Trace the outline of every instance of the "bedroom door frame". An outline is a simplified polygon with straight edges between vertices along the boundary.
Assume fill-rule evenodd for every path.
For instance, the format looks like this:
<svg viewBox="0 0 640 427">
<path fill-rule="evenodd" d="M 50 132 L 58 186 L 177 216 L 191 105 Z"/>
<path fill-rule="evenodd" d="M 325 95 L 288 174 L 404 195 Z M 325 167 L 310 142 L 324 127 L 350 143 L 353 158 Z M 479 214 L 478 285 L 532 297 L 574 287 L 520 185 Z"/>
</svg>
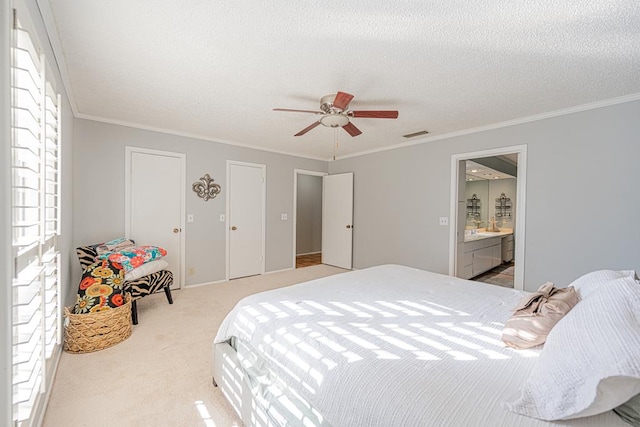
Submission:
<svg viewBox="0 0 640 427">
<path fill-rule="evenodd" d="M 475 158 L 491 157 L 508 154 L 518 154 L 516 185 L 517 191 L 515 220 L 516 226 L 514 231 L 515 239 L 515 248 L 514 255 L 515 263 L 514 290 L 524 290 L 525 250 L 526 179 L 527 171 L 527 144 L 520 145 L 451 155 L 451 176 L 450 217 L 449 266 L 449 275 L 456 276 L 458 217 L 458 198 L 460 170 L 459 165 L 461 160 L 471 160 Z"/>
<path fill-rule="evenodd" d="M 266 268 L 266 182 L 267 178 L 266 173 L 266 165 L 232 160 L 226 160 L 226 181 L 227 185 L 226 198 L 226 205 L 225 226 L 226 230 L 225 237 L 226 241 L 225 260 L 225 275 L 226 281 L 230 280 L 231 247 L 230 243 L 231 219 L 232 221 L 230 205 L 232 196 L 231 169 L 232 166 L 244 166 L 258 168 L 262 171 L 261 204 L 261 219 L 262 225 L 261 248 L 262 255 L 260 272 L 257 274 L 261 275 L 265 274 Z"/>
<path fill-rule="evenodd" d="M 292 269 L 296 269 L 297 237 L 297 191 L 298 175 L 307 175 L 321 177 L 328 175 L 328 172 L 322 172 L 300 169 L 294 169 L 293 182 L 293 237 L 292 246 L 293 250 Z"/>
<path fill-rule="evenodd" d="M 179 279 L 180 283 L 178 289 L 184 288 L 186 279 L 185 263 L 186 255 L 185 245 L 186 227 L 185 221 L 186 211 L 186 154 L 182 153 L 164 151 L 130 146 L 125 146 L 125 237 L 130 237 L 131 231 L 131 207 L 132 209 L 131 199 L 132 193 L 131 189 L 132 181 L 132 158 L 134 153 L 164 156 L 179 159 L 182 171 L 180 179 L 181 180 L 180 187 L 181 191 L 180 198 L 180 275 Z"/>
</svg>

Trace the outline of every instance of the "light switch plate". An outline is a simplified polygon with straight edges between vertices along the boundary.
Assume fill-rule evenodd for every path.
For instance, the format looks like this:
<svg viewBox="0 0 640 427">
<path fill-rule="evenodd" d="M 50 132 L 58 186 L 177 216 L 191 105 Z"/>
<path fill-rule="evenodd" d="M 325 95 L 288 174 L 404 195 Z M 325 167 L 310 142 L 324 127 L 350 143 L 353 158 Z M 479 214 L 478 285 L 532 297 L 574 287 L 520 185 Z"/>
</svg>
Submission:
<svg viewBox="0 0 640 427">
<path fill-rule="evenodd" d="M 282 213 L 281 216 L 281 220 L 284 221 L 288 220 L 288 216 L 287 213 Z"/>
<path fill-rule="evenodd" d="M 225 214 L 220 214 L 219 217 L 219 222 L 225 222 Z"/>
<path fill-rule="evenodd" d="M 189 223 L 193 223 L 194 221 L 194 215 L 192 214 L 188 214 L 187 217 L 187 222 Z"/>
<path fill-rule="evenodd" d="M 448 217 L 440 217 L 439 220 L 439 224 L 443 226 L 445 226 L 449 224 L 448 219 Z"/>
</svg>

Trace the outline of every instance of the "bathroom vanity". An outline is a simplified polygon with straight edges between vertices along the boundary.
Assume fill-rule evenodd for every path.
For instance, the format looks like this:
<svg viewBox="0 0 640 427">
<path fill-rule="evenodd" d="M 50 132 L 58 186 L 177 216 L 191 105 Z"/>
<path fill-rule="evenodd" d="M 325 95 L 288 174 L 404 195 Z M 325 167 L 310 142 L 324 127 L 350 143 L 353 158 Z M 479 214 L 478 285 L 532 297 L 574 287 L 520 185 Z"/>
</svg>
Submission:
<svg viewBox="0 0 640 427">
<path fill-rule="evenodd" d="M 477 230 L 465 230 L 463 264 L 459 276 L 465 279 L 469 279 L 485 272 L 499 265 L 504 261 L 510 261 L 513 257 L 513 234 L 512 230 L 505 230 L 497 232 L 489 232 Z"/>
</svg>

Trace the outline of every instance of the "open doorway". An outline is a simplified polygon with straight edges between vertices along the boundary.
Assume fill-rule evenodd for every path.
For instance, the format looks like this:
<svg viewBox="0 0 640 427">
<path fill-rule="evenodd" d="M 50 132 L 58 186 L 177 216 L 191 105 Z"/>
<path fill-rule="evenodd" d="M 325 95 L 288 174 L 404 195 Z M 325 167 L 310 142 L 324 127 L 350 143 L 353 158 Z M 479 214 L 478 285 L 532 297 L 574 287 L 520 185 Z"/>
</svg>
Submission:
<svg viewBox="0 0 640 427">
<path fill-rule="evenodd" d="M 466 169 L 465 184 L 465 211 L 458 213 L 465 216 L 464 229 L 457 230 L 464 235 L 463 246 L 464 252 L 462 269 L 458 268 L 456 272 L 457 277 L 510 288 L 514 287 L 515 266 L 513 253 L 516 205 L 517 201 L 517 166 L 518 154 L 510 154 L 460 161 L 460 168 Z"/>
<path fill-rule="evenodd" d="M 452 156 L 452 200 L 451 215 L 455 220 L 451 228 L 450 275 L 516 289 L 523 289 L 524 265 L 524 215 L 526 164 L 526 146 L 519 146 L 481 152 L 460 154 Z"/>
<path fill-rule="evenodd" d="M 294 257 L 293 264 L 296 269 L 321 264 L 322 254 L 322 209 L 323 185 L 322 178 L 326 173 L 295 169 L 294 174 Z"/>
</svg>

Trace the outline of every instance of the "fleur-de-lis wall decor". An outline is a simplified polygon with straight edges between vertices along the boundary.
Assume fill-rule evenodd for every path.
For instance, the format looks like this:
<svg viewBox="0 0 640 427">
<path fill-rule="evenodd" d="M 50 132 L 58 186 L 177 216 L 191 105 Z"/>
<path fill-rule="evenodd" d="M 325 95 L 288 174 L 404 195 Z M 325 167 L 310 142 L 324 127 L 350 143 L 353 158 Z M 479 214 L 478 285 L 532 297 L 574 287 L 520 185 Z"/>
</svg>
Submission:
<svg viewBox="0 0 640 427">
<path fill-rule="evenodd" d="M 220 193 L 221 189 L 220 185 L 216 184 L 209 174 L 205 174 L 204 176 L 200 178 L 200 181 L 194 182 L 192 185 L 192 189 L 199 197 L 204 199 L 204 201 L 214 198 Z"/>
</svg>

